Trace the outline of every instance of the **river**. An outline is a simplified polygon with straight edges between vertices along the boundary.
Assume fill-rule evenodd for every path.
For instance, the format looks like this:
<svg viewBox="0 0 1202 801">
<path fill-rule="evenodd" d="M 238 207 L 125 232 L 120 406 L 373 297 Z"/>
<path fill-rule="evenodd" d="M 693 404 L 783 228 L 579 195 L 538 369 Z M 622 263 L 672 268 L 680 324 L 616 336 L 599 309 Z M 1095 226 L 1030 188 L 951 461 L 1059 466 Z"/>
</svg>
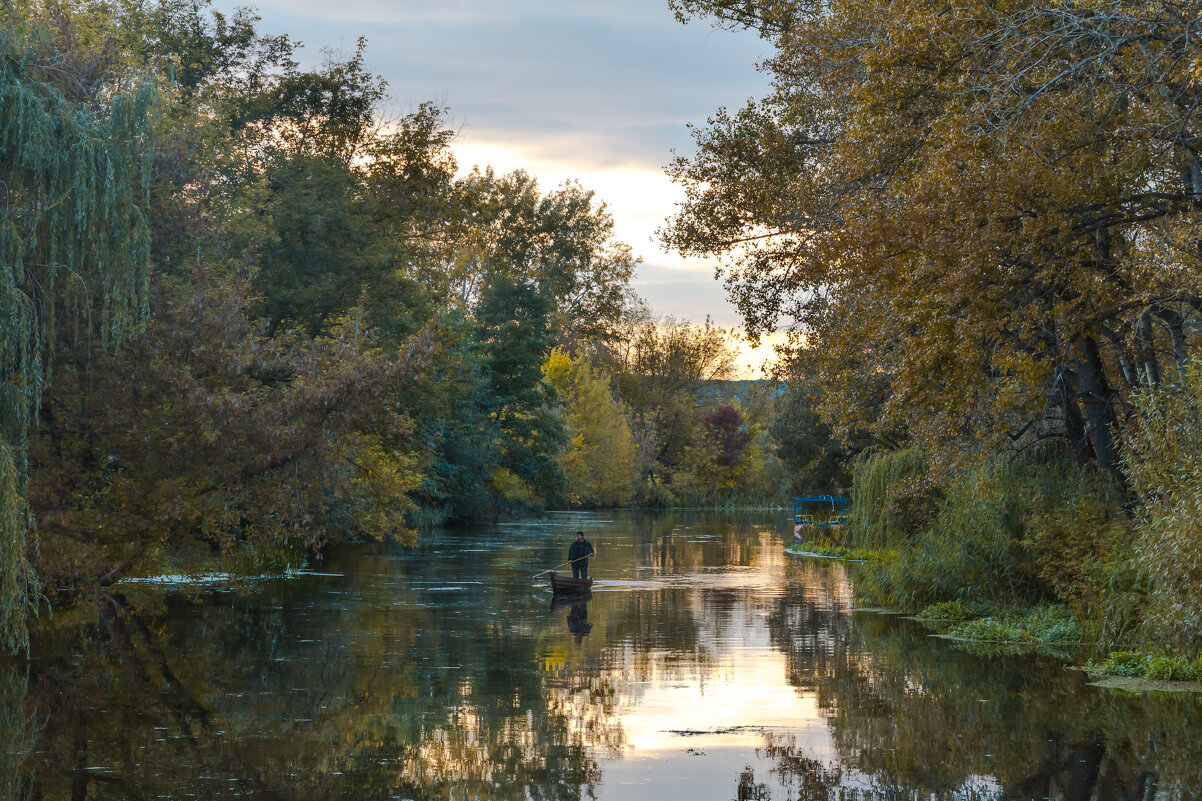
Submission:
<svg viewBox="0 0 1202 801">
<path fill-rule="evenodd" d="M 854 567 L 783 553 L 791 525 L 782 513 L 670 513 L 564 513 L 489 529 L 434 532 L 413 549 L 390 546 L 342 548 L 314 568 L 286 578 L 236 579 L 222 576 L 121 583 L 112 594 L 62 613 L 40 629 L 35 657 L 27 666 L 0 666 L 0 801 L 23 799 L 685 799 L 1095 799 L 1188 799 L 1202 793 L 1202 699 L 1188 695 L 1136 695 L 1090 687 L 1084 675 L 1049 656 L 974 654 L 899 616 L 854 610 Z M 532 575 L 561 561 L 577 528 L 596 546 L 589 600 L 554 604 L 545 578 Z"/>
</svg>

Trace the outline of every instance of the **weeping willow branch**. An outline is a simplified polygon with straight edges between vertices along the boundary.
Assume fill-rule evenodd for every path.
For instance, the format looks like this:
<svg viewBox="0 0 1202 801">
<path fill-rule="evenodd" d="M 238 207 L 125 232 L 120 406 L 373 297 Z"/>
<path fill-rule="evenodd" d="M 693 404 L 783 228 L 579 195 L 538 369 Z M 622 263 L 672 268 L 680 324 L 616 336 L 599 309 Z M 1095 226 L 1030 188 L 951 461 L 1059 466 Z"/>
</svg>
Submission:
<svg viewBox="0 0 1202 801">
<path fill-rule="evenodd" d="M 0 221 L 0 644 L 12 650 L 27 646 L 26 618 L 40 588 L 28 558 L 34 546 L 32 522 L 26 501 L 28 432 L 50 372 L 61 317 L 76 337 L 96 337 L 105 347 L 117 347 L 139 328 L 147 317 L 150 232 L 142 207 L 147 204 L 153 152 L 153 109 L 157 94 L 150 80 L 132 90 L 93 98 L 85 105 L 67 101 L 54 82 L 64 78 L 41 68 L 47 51 L 55 48 L 48 32 L 28 19 L 25 5 L 0 1 L 0 182 L 5 186 L 5 209 Z"/>
</svg>

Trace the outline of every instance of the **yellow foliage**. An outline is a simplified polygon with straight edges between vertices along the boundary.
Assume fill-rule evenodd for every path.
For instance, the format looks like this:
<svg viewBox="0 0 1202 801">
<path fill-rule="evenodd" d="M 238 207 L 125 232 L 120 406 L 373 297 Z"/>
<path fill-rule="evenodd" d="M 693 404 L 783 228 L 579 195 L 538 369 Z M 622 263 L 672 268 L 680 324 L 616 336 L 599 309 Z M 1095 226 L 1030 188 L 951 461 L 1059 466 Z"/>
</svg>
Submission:
<svg viewBox="0 0 1202 801">
<path fill-rule="evenodd" d="M 525 505 L 534 505 L 538 499 L 537 495 L 531 487 L 519 477 L 507 468 L 503 467 L 496 467 L 491 471 L 490 479 L 493 489 L 505 499 Z"/>
<path fill-rule="evenodd" d="M 608 376 L 591 365 L 586 357 L 572 358 L 558 348 L 548 358 L 543 367 L 544 379 L 559 392 L 570 434 L 569 441 L 557 460 L 567 480 L 569 500 L 575 506 L 621 506 L 632 497 L 637 468 L 636 449 L 626 411 L 613 395 Z"/>
</svg>

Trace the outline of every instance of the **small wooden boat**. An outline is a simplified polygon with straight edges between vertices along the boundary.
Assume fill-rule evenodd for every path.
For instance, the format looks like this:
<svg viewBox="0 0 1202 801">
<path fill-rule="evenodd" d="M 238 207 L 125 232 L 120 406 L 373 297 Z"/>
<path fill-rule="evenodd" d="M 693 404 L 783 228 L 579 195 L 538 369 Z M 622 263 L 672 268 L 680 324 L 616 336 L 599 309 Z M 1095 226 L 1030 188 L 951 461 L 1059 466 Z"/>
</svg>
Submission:
<svg viewBox="0 0 1202 801">
<path fill-rule="evenodd" d="M 560 576 L 554 572 L 550 572 L 550 582 L 554 594 L 582 593 L 590 591 L 593 583 L 593 579 L 585 579 L 571 578 L 564 576 Z"/>
</svg>

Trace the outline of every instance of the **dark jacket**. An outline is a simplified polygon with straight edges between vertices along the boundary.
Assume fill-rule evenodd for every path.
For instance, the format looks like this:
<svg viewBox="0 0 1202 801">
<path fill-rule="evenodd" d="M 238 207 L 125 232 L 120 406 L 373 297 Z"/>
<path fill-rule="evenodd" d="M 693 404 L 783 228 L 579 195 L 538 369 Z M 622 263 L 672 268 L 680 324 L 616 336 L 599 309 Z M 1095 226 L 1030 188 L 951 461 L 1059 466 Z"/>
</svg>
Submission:
<svg viewBox="0 0 1202 801">
<path fill-rule="evenodd" d="M 593 546 L 586 540 L 574 541 L 570 547 L 568 553 L 568 559 L 577 564 L 587 564 L 587 559 L 583 559 L 580 563 L 576 563 L 575 560 L 592 556 L 594 552 Z"/>
</svg>

